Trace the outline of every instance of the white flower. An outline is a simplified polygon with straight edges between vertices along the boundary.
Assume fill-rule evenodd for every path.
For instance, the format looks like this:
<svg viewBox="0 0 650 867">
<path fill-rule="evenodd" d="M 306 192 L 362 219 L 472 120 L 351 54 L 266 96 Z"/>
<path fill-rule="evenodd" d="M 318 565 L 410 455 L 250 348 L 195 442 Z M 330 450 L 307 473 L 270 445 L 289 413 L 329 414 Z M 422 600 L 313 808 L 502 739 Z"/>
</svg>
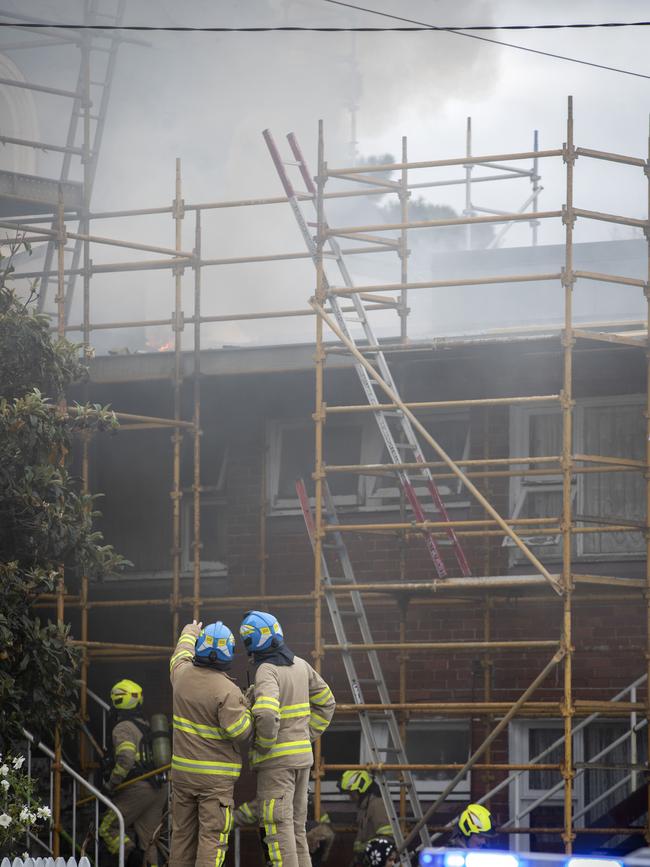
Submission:
<svg viewBox="0 0 650 867">
<path fill-rule="evenodd" d="M 2 764 L 0 767 L 0 776 L 6 777 L 7 776 L 9 772 L 9 768 L 7 764 Z"/>
<path fill-rule="evenodd" d="M 51 812 L 50 807 L 44 806 L 38 808 L 37 813 L 37 817 L 40 819 L 51 819 Z"/>
<path fill-rule="evenodd" d="M 21 858 L 24 862 L 25 861 L 30 858 L 30 856 L 28 852 L 23 852 L 21 856 Z"/>
<path fill-rule="evenodd" d="M 0 816 L 0 827 L 5 828 L 11 824 L 12 820 L 11 816 L 3 812 Z"/>
<path fill-rule="evenodd" d="M 0 786 L 2 787 L 4 791 L 6 791 L 10 788 L 10 784 L 8 780 L 4 779 L 3 778 L 0 782 Z"/>
<path fill-rule="evenodd" d="M 21 822 L 25 823 L 29 821 L 30 816 L 30 812 L 28 808 L 29 807 L 23 807 L 20 813 L 19 818 Z"/>
<path fill-rule="evenodd" d="M 20 756 L 14 758 L 12 763 L 15 770 L 19 770 L 22 766 L 25 760 L 24 756 Z"/>
</svg>

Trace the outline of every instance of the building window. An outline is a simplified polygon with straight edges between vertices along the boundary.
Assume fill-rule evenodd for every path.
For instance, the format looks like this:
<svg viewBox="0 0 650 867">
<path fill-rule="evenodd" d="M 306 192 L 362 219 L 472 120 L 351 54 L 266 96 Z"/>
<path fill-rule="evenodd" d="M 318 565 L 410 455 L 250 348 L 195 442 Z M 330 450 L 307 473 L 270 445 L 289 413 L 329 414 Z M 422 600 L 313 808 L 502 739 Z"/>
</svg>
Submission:
<svg viewBox="0 0 650 867">
<path fill-rule="evenodd" d="M 573 735 L 573 763 L 595 762 L 596 768 L 579 767 L 574 780 L 573 795 L 573 814 L 576 827 L 589 827 L 597 823 L 611 825 L 616 823 L 607 819 L 608 811 L 645 784 L 642 773 L 620 767 L 630 763 L 643 764 L 647 753 L 647 741 L 644 732 L 636 727 L 634 718 L 624 720 L 597 720 L 581 728 L 577 725 Z M 534 828 L 561 827 L 564 822 L 563 800 L 564 796 L 562 776 L 559 769 L 521 772 L 509 785 L 509 823 L 514 826 L 532 829 L 530 834 L 516 834 L 511 837 L 511 848 L 521 851 L 564 851 L 559 835 L 536 832 Z M 564 759 L 563 720 L 516 720 L 509 725 L 509 757 L 512 764 L 539 762 L 559 765 Z M 603 764 L 615 766 L 611 769 L 603 768 Z"/>
<path fill-rule="evenodd" d="M 436 412 L 420 417 L 419 421 L 453 460 L 464 460 L 470 456 L 470 422 L 469 413 Z M 369 488 L 369 505 L 378 507 L 385 506 L 397 507 L 400 497 L 400 489 L 394 476 L 371 477 Z M 447 508 L 468 507 L 468 495 L 460 481 L 456 479 L 444 478 L 435 483 Z M 375 424 L 374 428 L 373 463 L 390 463 L 387 451 L 378 429 Z M 425 484 L 416 485 L 416 493 L 421 497 L 425 511 L 433 510 L 430 494 Z M 426 461 L 438 461 L 439 457 L 432 447 L 416 432 Z M 405 457 L 405 462 L 413 462 L 413 456 Z M 444 467 L 440 472 L 448 474 L 448 470 Z M 435 479 L 436 470 L 432 471 Z"/>
<path fill-rule="evenodd" d="M 313 497 L 314 447 L 314 426 L 311 420 L 302 419 L 293 421 L 273 421 L 268 426 L 268 478 L 269 506 L 273 513 L 293 513 L 299 509 L 294 483 L 302 477 L 309 493 Z M 391 463 L 375 419 L 368 415 L 361 420 L 330 418 L 324 428 L 323 451 L 325 464 L 331 466 L 366 465 Z M 371 511 L 397 509 L 400 501 L 400 489 L 395 474 L 388 471 L 382 475 L 362 475 L 357 472 L 334 472 L 328 474 L 327 480 L 337 506 Z M 423 424 L 451 457 L 457 460 L 468 458 L 470 449 L 470 432 L 469 415 L 464 413 L 434 413 L 422 419 Z M 468 498 L 460 483 L 454 479 L 443 479 L 436 483 L 447 508 L 468 507 Z M 429 491 L 424 484 L 416 484 L 416 491 L 426 511 L 435 512 Z M 433 449 L 419 438 L 426 461 L 439 459 Z M 405 463 L 413 459 L 405 453 Z"/>
<path fill-rule="evenodd" d="M 201 572 L 204 577 L 227 575 L 226 555 L 227 533 L 227 512 L 225 499 L 211 490 L 201 492 L 200 518 L 201 522 L 201 551 L 200 560 Z M 194 566 L 193 532 L 194 516 L 194 501 L 191 491 L 186 491 L 182 503 L 182 519 L 181 532 L 182 544 L 181 571 L 185 574 L 192 574 Z"/>
<path fill-rule="evenodd" d="M 577 402 L 574 410 L 573 449 L 576 454 L 643 459 L 645 444 L 645 428 L 642 399 L 639 395 L 582 400 Z M 587 527 L 596 524 L 643 521 L 645 512 L 643 475 L 637 471 L 624 472 L 584 473 L 576 475 L 572 488 L 572 508 L 578 526 Z M 513 407 L 511 415 L 511 456 L 560 456 L 562 448 L 562 416 L 557 407 Z M 530 518 L 557 517 L 559 523 L 562 510 L 562 476 L 556 469 L 548 473 L 513 478 L 510 487 L 510 509 L 513 518 Z M 642 533 L 631 531 L 611 533 L 587 533 L 574 536 L 574 556 L 607 556 L 636 555 L 644 551 Z M 561 537 L 557 534 L 522 536 L 530 547 L 543 548 L 544 557 L 555 559 L 561 557 Z M 522 554 L 515 548 L 512 553 L 513 561 L 520 561 Z M 531 464 L 530 469 L 539 472 L 544 464 Z M 509 538 L 503 545 L 513 547 Z"/>
<path fill-rule="evenodd" d="M 408 723 L 405 747 L 409 762 L 415 764 L 463 764 L 470 755 L 470 738 L 469 723 L 465 721 L 416 720 Z M 333 724 L 322 737 L 322 750 L 325 763 L 332 762 L 339 764 L 362 764 L 372 761 L 358 725 L 339 725 Z M 414 773 L 418 794 L 424 798 L 433 797 L 441 792 L 454 775 L 456 771 L 421 771 Z M 329 800 L 346 800 L 348 795 L 340 795 L 337 784 L 342 772 L 327 772 L 323 779 L 322 790 Z M 376 744 L 380 747 L 388 745 L 388 736 L 385 724 L 376 721 L 374 733 Z M 470 774 L 455 789 L 450 799 L 465 800 L 470 792 Z M 398 803 L 400 787 L 395 774 L 392 774 L 391 791 L 394 800 Z"/>
<path fill-rule="evenodd" d="M 315 464 L 314 425 L 310 420 L 278 421 L 270 423 L 268 431 L 268 487 L 270 509 L 276 512 L 295 512 L 299 507 L 295 488 L 296 480 L 303 479 L 309 493 L 313 498 L 314 486 L 312 476 Z M 368 461 L 367 448 L 367 422 L 327 422 L 324 429 L 323 454 L 325 463 L 333 465 L 357 465 Z M 357 473 L 334 473 L 328 476 L 328 482 L 336 504 L 358 507 L 365 503 L 365 478 Z"/>
</svg>

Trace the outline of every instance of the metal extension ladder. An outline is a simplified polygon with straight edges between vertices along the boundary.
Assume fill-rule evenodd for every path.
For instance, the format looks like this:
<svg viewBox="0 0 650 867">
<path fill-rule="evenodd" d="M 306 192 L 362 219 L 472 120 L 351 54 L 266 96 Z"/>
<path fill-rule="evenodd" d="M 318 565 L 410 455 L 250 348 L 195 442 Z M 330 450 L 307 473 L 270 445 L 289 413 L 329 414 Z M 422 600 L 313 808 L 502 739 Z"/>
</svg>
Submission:
<svg viewBox="0 0 650 867">
<path fill-rule="evenodd" d="M 109 47 L 95 46 L 91 35 L 87 51 L 106 54 L 105 61 L 98 70 L 98 77 L 91 80 L 91 85 L 95 88 L 94 111 L 90 118 L 94 123 L 89 150 L 88 183 L 84 193 L 86 202 L 90 202 L 97 168 L 99 153 L 105 127 L 106 117 L 121 37 L 117 31 L 108 37 Z M 120 27 L 124 18 L 126 0 L 116 0 L 116 5 L 110 12 L 102 11 L 106 4 L 101 0 L 91 0 L 87 15 L 88 24 L 105 23 L 107 28 Z M 80 265 L 84 241 L 75 239 L 69 269 L 71 273 L 67 276 L 65 294 L 66 321 L 72 305 L 78 269 Z M 47 303 L 47 292 L 56 246 L 55 240 L 51 240 L 47 246 L 38 302 L 38 310 L 43 312 Z M 83 117 L 83 107 L 81 97 L 76 97 L 73 102 L 66 138 L 66 146 L 71 148 L 78 145 L 80 121 Z M 66 152 L 63 158 L 60 176 L 61 183 L 70 179 L 72 168 L 72 153 Z M 82 61 L 79 68 L 75 91 L 81 95 L 84 85 L 84 70 Z M 58 227 L 56 217 L 50 226 L 53 230 Z"/>
<path fill-rule="evenodd" d="M 407 471 L 399 466 L 409 462 L 425 463 L 425 458 L 410 421 L 400 410 L 380 409 L 373 413 L 391 462 L 397 466 L 395 471 L 402 489 L 417 521 L 426 521 L 425 511 L 416 491 L 416 483 L 423 483 L 428 490 L 441 521 L 449 521 L 448 514 L 429 468 L 424 466 L 416 471 Z M 308 250 L 316 264 L 317 247 L 312 232 L 314 222 L 307 222 L 300 204 L 309 195 L 307 202 L 315 206 L 316 189 L 296 138 L 292 133 L 287 136 L 294 160 L 284 164 L 269 130 L 264 130 L 263 136 Z M 355 310 L 351 317 L 344 315 L 337 295 L 329 294 L 328 304 L 341 330 L 355 344 L 360 339 L 377 348 L 378 343 L 368 319 L 363 300 L 357 292 L 349 296 Z M 334 262 L 346 287 L 353 288 L 354 284 L 337 240 L 331 237 L 327 241 L 328 250 L 323 263 Z M 357 363 L 355 367 L 367 400 L 372 406 L 382 407 L 376 391 L 377 384 L 364 367 Z M 447 570 L 434 536 L 430 532 L 424 534 L 427 548 L 439 578 L 447 577 Z M 462 575 L 466 577 L 472 573 L 455 530 L 449 526 L 446 531 Z M 383 352 L 378 349 L 373 352 L 375 362 L 381 376 L 394 392 L 398 390 Z M 286 171 L 286 165 L 297 166 L 308 192 L 304 194 L 297 194 Z M 350 326 L 360 327 L 360 337 L 354 338 Z M 333 285 L 325 274 L 327 286 Z"/>
<path fill-rule="evenodd" d="M 337 531 L 329 535 L 329 540 L 323 544 L 322 561 L 323 590 L 333 625 L 337 641 L 341 647 L 343 661 L 355 704 L 365 704 L 363 686 L 376 689 L 379 704 L 387 706 L 391 700 L 377 652 L 373 650 L 364 651 L 373 677 L 364 679 L 359 676 L 351 651 L 347 649 L 349 641 L 343 619 L 348 616 L 357 623 L 363 642 L 372 645 L 373 640 L 361 593 L 351 588 L 349 595 L 352 607 L 348 612 L 340 609 L 335 590 L 338 586 L 353 587 L 357 582 L 342 532 Z M 409 764 L 395 712 L 387 708 L 380 711 L 359 710 L 360 725 L 372 763 L 386 763 Z M 398 814 L 391 796 L 387 771 L 376 772 L 376 780 L 379 786 L 395 839 L 400 846 L 404 839 Z M 312 547 L 315 547 L 315 524 L 304 480 L 298 480 L 295 485 Z M 405 770 L 400 772 L 415 821 L 422 819 L 423 813 L 412 772 Z M 323 506 L 329 526 L 339 524 L 332 494 L 324 482 Z M 335 558 L 327 557 L 328 552 L 337 556 L 341 574 L 332 574 L 329 563 Z M 425 824 L 419 835 L 423 846 L 431 846 L 429 831 Z M 408 855 L 404 851 L 401 864 L 410 865 Z M 379 740 L 385 740 L 386 746 L 379 746 Z"/>
</svg>

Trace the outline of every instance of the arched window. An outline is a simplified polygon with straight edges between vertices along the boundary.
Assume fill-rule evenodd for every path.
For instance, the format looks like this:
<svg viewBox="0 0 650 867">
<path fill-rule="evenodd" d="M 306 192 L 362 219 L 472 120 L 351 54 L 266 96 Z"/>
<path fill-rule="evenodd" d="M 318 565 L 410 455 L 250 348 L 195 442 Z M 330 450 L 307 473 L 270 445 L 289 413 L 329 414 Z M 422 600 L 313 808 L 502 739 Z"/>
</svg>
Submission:
<svg viewBox="0 0 650 867">
<path fill-rule="evenodd" d="M 37 114 L 32 91 L 0 84 L 0 134 L 28 140 L 39 140 Z M 28 147 L 0 143 L 0 169 L 27 174 L 37 174 L 37 152 Z M 0 53 L 0 78 L 24 82 L 25 78 L 14 62 L 6 56 Z"/>
</svg>

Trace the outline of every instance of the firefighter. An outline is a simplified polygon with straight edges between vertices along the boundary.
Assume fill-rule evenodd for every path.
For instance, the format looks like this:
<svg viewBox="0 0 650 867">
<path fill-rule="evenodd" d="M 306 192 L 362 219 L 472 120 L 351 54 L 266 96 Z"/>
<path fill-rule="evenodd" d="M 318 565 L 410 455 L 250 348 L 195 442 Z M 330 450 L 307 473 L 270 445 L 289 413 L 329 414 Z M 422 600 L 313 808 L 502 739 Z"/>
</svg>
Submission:
<svg viewBox="0 0 650 867">
<path fill-rule="evenodd" d="M 353 856 L 352 865 L 356 866 L 363 864 L 364 853 L 369 842 L 378 836 L 384 838 L 393 836 L 393 832 L 379 788 L 369 772 L 365 770 L 348 770 L 343 773 L 338 785 L 340 790 L 347 793 L 357 806 L 357 833 L 353 846 Z"/>
<path fill-rule="evenodd" d="M 335 702 L 330 688 L 306 661 L 296 656 L 285 644 L 281 626 L 274 616 L 265 612 L 249 611 L 240 626 L 240 634 L 255 670 L 252 711 L 255 723 L 255 738 L 250 757 L 253 770 L 257 773 L 257 798 L 271 863 L 280 867 L 310 867 L 311 863 L 306 834 L 309 771 L 313 763 L 312 744 L 327 728 L 334 713 Z"/>
<path fill-rule="evenodd" d="M 222 867 L 226 856 L 229 834 L 233 825 L 233 789 L 241 771 L 241 747 L 252 735 L 252 718 L 243 695 L 227 673 L 232 664 L 235 642 L 231 631 L 220 621 L 202 628 L 202 624 L 195 621 L 183 629 L 170 662 L 171 679 L 173 691 L 172 817 L 170 867 Z"/>
<path fill-rule="evenodd" d="M 123 678 L 112 687 L 110 696 L 113 707 L 111 714 L 114 720 L 112 732 L 112 748 L 106 757 L 108 779 L 104 787 L 109 794 L 114 792 L 117 786 L 141 775 L 150 769 L 145 763 L 144 741 L 150 736 L 148 724 L 142 715 L 143 692 L 141 686 L 130 680 Z M 115 793 L 112 800 L 122 813 L 127 834 L 132 827 L 135 831 L 135 837 L 125 835 L 125 856 L 130 867 L 143 864 L 145 856 L 148 865 L 156 865 L 158 860 L 157 850 L 153 841 L 155 832 L 161 821 L 168 794 L 157 779 L 151 778 L 136 782 Z M 104 816 L 100 825 L 99 834 L 109 852 L 115 856 L 119 850 L 119 829 L 116 814 L 109 810 Z"/>
<path fill-rule="evenodd" d="M 448 845 L 452 848 L 482 848 L 487 846 L 493 834 L 491 813 L 487 808 L 479 804 L 471 803 L 462 811 Z"/>
</svg>

